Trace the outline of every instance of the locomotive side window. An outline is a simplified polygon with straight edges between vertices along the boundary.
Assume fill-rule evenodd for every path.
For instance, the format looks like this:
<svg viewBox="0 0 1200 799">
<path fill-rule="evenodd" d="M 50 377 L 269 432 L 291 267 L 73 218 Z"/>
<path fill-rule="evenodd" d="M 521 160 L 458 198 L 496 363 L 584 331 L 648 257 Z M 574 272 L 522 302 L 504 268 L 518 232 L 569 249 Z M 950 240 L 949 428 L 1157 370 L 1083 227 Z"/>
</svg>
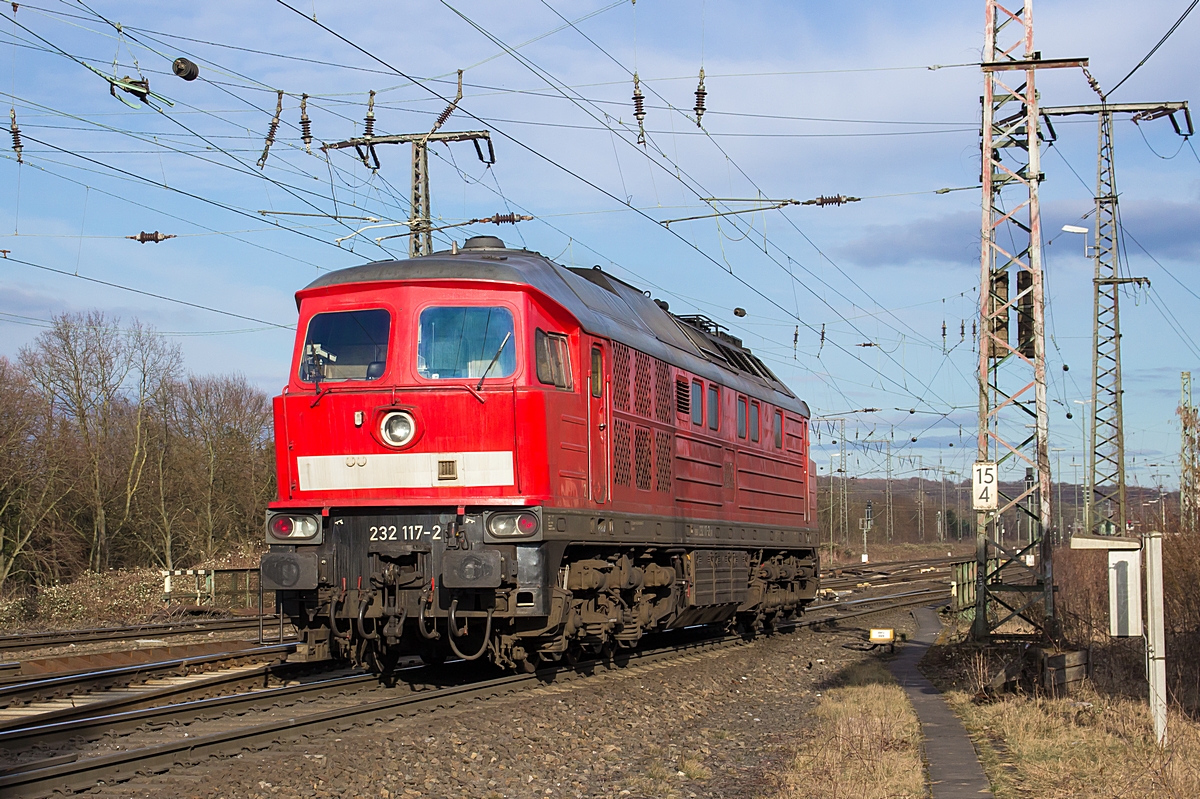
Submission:
<svg viewBox="0 0 1200 799">
<path fill-rule="evenodd" d="M 694 380 L 691 385 L 691 419 L 693 424 L 698 425 L 702 425 L 704 420 L 703 413 L 703 384 L 698 380 Z"/>
<path fill-rule="evenodd" d="M 760 439 L 760 406 L 758 402 L 752 402 L 750 405 L 750 417 L 749 422 L 750 436 L 751 442 L 758 442 Z"/>
<path fill-rule="evenodd" d="M 774 416 L 773 429 L 775 447 L 782 449 L 783 445 L 783 416 L 782 411 L 776 411 Z"/>
<path fill-rule="evenodd" d="M 504 307 L 428 307 L 419 316 L 417 350 L 417 370 L 422 377 L 433 379 L 472 378 L 494 378 L 511 376 L 516 370 L 516 347 L 513 341 L 514 323 L 511 311 Z"/>
<path fill-rule="evenodd" d="M 538 328 L 535 332 L 536 371 L 539 382 L 565 389 L 572 389 L 573 385 L 567 337 L 561 334 L 547 333 Z"/>
<path fill-rule="evenodd" d="M 316 383 L 325 381 L 372 380 L 383 377 L 386 363 L 390 330 L 390 313 L 383 309 L 360 310 L 320 313 L 313 316 L 309 321 L 299 369 L 300 381 Z"/>
<path fill-rule="evenodd" d="M 747 400 L 743 397 L 737 398 L 737 433 L 739 438 L 746 438 L 747 430 Z"/>
<path fill-rule="evenodd" d="M 598 398 L 602 396 L 603 380 L 603 358 L 601 346 L 594 345 L 592 349 L 591 358 L 591 377 L 590 379 L 592 396 Z"/>
<path fill-rule="evenodd" d="M 719 387 L 710 383 L 708 390 L 708 410 L 707 414 L 708 420 L 708 425 L 711 430 L 718 430 L 719 426 L 719 414 L 720 410 L 719 397 Z"/>
</svg>

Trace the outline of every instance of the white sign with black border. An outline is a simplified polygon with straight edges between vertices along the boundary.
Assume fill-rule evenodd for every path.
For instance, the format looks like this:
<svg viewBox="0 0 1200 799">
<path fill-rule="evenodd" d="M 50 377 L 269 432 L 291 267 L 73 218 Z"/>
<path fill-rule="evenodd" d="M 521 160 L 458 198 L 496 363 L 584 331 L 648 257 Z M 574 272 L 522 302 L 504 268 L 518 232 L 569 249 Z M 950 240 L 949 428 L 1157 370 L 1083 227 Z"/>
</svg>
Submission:
<svg viewBox="0 0 1200 799">
<path fill-rule="evenodd" d="M 981 462 L 973 463 L 972 472 L 972 505 L 974 510 L 981 511 L 996 510 L 998 506 L 999 485 L 998 474 L 998 466 L 996 462 Z"/>
</svg>

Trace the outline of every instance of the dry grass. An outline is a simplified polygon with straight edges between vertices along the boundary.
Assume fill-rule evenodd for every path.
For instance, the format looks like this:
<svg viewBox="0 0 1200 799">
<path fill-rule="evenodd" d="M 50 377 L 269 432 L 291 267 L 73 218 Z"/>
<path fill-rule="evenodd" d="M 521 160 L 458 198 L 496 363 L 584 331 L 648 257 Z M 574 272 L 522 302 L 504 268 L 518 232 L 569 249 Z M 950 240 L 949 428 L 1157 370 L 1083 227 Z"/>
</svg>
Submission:
<svg viewBox="0 0 1200 799">
<path fill-rule="evenodd" d="M 925 785 L 919 722 L 903 691 L 878 661 L 871 659 L 849 667 L 840 677 L 839 686 L 826 692 L 814 713 L 816 725 L 802 743 L 788 772 L 780 776 L 782 785 L 776 799 L 901 799 L 925 797 Z"/>
<path fill-rule="evenodd" d="M 1057 606 L 1067 640 L 1092 651 L 1091 677 L 1101 692 L 1137 698 L 1145 695 L 1144 651 L 1140 639 L 1114 639 L 1108 637 L 1108 603 L 1106 554 L 1100 551 L 1074 550 L 1063 547 L 1055 551 L 1055 580 L 1060 590 Z M 1168 534 L 1163 539 L 1164 595 L 1169 694 L 1171 699 L 1194 717 L 1200 717 L 1200 659 L 1194 656 L 1200 649 L 1200 593 L 1194 589 L 1200 580 L 1200 537 Z"/>
<path fill-rule="evenodd" d="M 661 747 L 652 745 L 646 749 L 651 758 L 641 775 L 635 778 L 630 786 L 632 794 L 636 796 L 657 797 L 661 799 L 680 799 L 680 797 L 695 796 L 696 783 L 708 780 L 712 775 L 711 770 L 704 766 L 702 753 L 685 751 L 671 760 L 670 754 Z"/>
<path fill-rule="evenodd" d="M 975 705 L 966 691 L 947 692 L 947 699 L 965 723 L 980 752 L 981 758 L 997 799 L 1036 797 L 1043 799 L 1086 799 L 1104 797 L 1194 797 L 1200 795 L 1200 727 L 1178 714 L 1171 715 L 1167 746 L 1161 749 L 1155 744 L 1146 703 L 1118 697 L 1106 697 L 1086 689 L 1069 699 L 1010 697 L 993 704 Z"/>
</svg>

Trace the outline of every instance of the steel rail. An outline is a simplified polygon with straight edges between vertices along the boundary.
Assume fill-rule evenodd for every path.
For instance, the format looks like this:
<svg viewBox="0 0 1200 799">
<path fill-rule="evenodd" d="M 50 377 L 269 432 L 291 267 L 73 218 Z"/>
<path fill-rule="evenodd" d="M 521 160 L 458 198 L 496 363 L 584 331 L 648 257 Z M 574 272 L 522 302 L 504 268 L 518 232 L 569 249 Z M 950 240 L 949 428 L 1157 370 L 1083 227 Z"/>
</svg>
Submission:
<svg viewBox="0 0 1200 799">
<path fill-rule="evenodd" d="M 20 737 L 20 733 L 35 726 L 46 727 L 58 723 L 73 724 L 95 717 L 152 710 L 174 703 L 179 705 L 212 698 L 215 691 L 223 692 L 218 698 L 229 695 L 228 691 L 243 692 L 270 690 L 269 681 L 273 678 L 277 680 L 295 679 L 297 674 L 315 665 L 310 663 L 267 663 L 254 668 L 217 671 L 194 680 L 157 687 L 127 689 L 101 693 L 96 701 L 32 713 L 27 715 L 0 719 L 0 750 L 8 749 L 7 741 Z"/>
<path fill-rule="evenodd" d="M 103 670 L 193 656 L 215 654 L 258 647 L 264 644 L 250 640 L 214 641 L 147 647 L 128 650 L 118 650 L 39 658 L 0 664 L 0 685 L 31 682 L 45 678 L 73 675 L 82 675 Z"/>
<path fill-rule="evenodd" d="M 302 684 L 254 690 L 247 692 L 133 709 L 129 707 L 114 713 L 114 706 L 81 708 L 87 712 L 106 711 L 98 715 L 78 714 L 77 719 L 54 713 L 54 718 L 38 717 L 39 724 L 0 731 L 0 750 L 17 751 L 35 744 L 42 745 L 76 739 L 91 741 L 112 734 L 127 734 L 146 724 L 157 723 L 178 723 L 207 718 L 207 714 L 246 713 L 267 709 L 283 700 L 301 701 L 379 683 L 378 675 L 366 672 L 355 672 L 350 674 L 323 678 Z"/>
<path fill-rule="evenodd" d="M 115 627 L 107 627 L 14 634 L 0 636 L 0 651 L 46 647 L 62 644 L 130 639 L 148 636 L 170 636 L 222 631 L 257 629 L 260 624 L 260 616 L 250 617 L 207 619 Z M 263 623 L 278 622 L 278 615 L 270 614 L 261 617 Z"/>
<path fill-rule="evenodd" d="M 916 591 L 910 591 L 897 594 L 891 594 L 874 597 L 867 597 L 853 600 L 821 603 L 809 605 L 805 612 L 820 610 L 835 609 L 855 605 L 920 596 L 946 595 L 945 589 L 923 589 Z"/>
<path fill-rule="evenodd" d="M 157 661 L 86 672 L 65 674 L 0 686 L 0 701 L 7 700 L 10 707 L 15 701 L 26 702 L 61 696 L 65 692 L 86 688 L 90 689 L 111 687 L 117 684 L 125 684 L 139 677 L 175 671 L 186 671 L 195 667 L 230 660 L 276 657 L 294 652 L 297 645 L 286 643 Z"/>
</svg>

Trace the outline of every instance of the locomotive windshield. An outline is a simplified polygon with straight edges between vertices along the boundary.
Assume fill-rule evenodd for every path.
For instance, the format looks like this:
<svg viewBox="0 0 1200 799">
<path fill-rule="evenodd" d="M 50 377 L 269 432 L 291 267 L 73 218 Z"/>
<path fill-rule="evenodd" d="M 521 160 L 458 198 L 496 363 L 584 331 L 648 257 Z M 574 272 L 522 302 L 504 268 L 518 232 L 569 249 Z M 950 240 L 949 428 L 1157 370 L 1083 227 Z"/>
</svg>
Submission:
<svg viewBox="0 0 1200 799">
<path fill-rule="evenodd" d="M 421 377 L 433 379 L 496 377 L 512 376 L 516 366 L 513 314 L 505 307 L 431 307 L 421 311 L 418 328 L 417 367 Z"/>
<path fill-rule="evenodd" d="M 357 380 L 373 380 L 383 377 L 387 356 L 390 327 L 390 315 L 384 308 L 315 314 L 309 323 L 299 370 L 299 378 L 305 382 Z"/>
</svg>

